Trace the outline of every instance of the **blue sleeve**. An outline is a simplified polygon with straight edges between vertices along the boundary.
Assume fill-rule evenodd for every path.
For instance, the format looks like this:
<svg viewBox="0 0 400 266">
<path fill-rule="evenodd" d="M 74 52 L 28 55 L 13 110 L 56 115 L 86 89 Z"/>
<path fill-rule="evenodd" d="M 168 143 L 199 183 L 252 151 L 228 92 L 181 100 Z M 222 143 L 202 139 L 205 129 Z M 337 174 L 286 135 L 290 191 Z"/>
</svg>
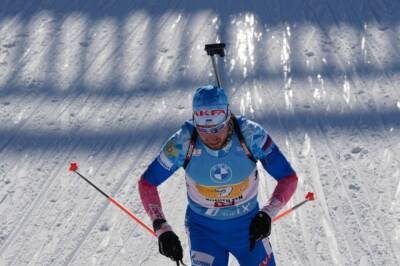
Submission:
<svg viewBox="0 0 400 266">
<path fill-rule="evenodd" d="M 291 166 L 267 132 L 262 126 L 253 121 L 247 119 L 243 117 L 238 117 L 238 122 L 242 131 L 243 136 L 255 159 L 260 160 L 260 161 L 265 169 L 272 177 L 278 181 L 287 176 L 292 175 L 294 171 Z"/>
<path fill-rule="evenodd" d="M 151 184 L 157 186 L 159 185 L 169 178 L 175 171 L 175 170 L 166 168 L 158 161 L 157 157 L 148 167 L 146 171 L 145 171 L 143 175 L 144 179 L 150 183 Z"/>
<path fill-rule="evenodd" d="M 276 145 L 275 145 L 272 151 L 267 156 L 260 160 L 264 168 L 275 180 L 279 181 L 285 177 L 291 175 L 295 172 L 294 171 L 289 163 Z"/>
<path fill-rule="evenodd" d="M 163 146 L 160 153 L 155 159 L 149 166 L 143 175 L 144 179 L 151 184 L 158 186 L 170 177 L 176 170 L 182 166 L 185 160 L 186 154 L 188 149 L 191 136 L 193 130 L 189 122 L 186 122 L 179 131 L 178 131 L 169 138 Z"/>
</svg>

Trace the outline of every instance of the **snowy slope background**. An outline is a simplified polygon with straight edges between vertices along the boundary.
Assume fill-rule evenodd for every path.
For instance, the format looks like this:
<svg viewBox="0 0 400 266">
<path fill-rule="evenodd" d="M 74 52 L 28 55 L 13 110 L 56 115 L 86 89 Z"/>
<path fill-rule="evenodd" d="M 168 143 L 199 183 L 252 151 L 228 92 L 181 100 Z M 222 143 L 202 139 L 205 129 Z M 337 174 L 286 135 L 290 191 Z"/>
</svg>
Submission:
<svg viewBox="0 0 400 266">
<path fill-rule="evenodd" d="M 400 265 L 400 2 L 395 0 L 352 0 L 186 1 L 181 0 L 165 1 L 39 1 L 1 0 L 0 8 L 0 265 L 174 265 L 159 254 L 156 240 L 88 185 L 67 170 L 70 162 L 78 161 L 82 173 L 150 224 L 138 197 L 137 185 L 140 175 L 158 152 L 162 144 L 191 114 L 191 98 L 195 87 L 213 82 L 211 64 L 203 49 L 206 43 L 224 41 L 227 45 L 223 80 L 234 111 L 255 120 L 265 127 L 298 172 L 300 179 L 297 192 L 288 205 L 302 201 L 307 191 L 315 191 L 317 200 L 274 224 L 271 239 L 278 265 Z M 184 262 L 189 262 L 187 242 L 183 223 L 186 200 L 184 176 L 181 170 L 160 187 L 162 202 L 168 220 L 182 240 L 185 251 Z M 259 200 L 265 204 L 276 183 L 263 171 Z M 229 265 L 238 265 L 232 258 Z"/>
</svg>

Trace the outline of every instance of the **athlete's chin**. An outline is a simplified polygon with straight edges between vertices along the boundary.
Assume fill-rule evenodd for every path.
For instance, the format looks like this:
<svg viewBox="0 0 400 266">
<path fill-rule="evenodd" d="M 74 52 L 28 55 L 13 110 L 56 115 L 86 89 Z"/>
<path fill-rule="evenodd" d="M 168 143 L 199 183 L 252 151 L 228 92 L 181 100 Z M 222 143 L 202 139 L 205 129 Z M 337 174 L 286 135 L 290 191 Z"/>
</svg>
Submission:
<svg viewBox="0 0 400 266">
<path fill-rule="evenodd" d="M 208 146 L 213 149 L 220 149 L 221 145 L 221 143 L 219 142 L 215 143 L 208 143 Z"/>
</svg>

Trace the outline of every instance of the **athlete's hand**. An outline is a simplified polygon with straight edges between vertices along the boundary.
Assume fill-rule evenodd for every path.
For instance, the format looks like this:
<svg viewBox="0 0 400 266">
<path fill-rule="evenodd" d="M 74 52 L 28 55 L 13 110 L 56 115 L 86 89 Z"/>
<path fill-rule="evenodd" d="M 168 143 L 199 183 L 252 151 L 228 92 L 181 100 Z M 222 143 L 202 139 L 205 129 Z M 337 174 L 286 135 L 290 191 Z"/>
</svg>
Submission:
<svg viewBox="0 0 400 266">
<path fill-rule="evenodd" d="M 179 261 L 182 260 L 183 256 L 183 250 L 179 239 L 177 235 L 172 231 L 169 231 L 165 232 L 159 236 L 159 252 L 163 255 L 168 257 L 175 261 Z"/>
<path fill-rule="evenodd" d="M 268 214 L 260 210 L 252 220 L 250 224 L 249 234 L 250 250 L 251 252 L 254 248 L 256 243 L 256 241 L 260 240 L 269 236 L 271 232 L 271 219 Z"/>
<path fill-rule="evenodd" d="M 170 258 L 175 261 L 180 262 L 183 258 L 183 250 L 179 239 L 177 235 L 173 232 L 171 228 L 164 219 L 162 219 L 153 221 L 153 226 L 157 235 L 158 235 L 159 252 L 163 255 Z"/>
</svg>

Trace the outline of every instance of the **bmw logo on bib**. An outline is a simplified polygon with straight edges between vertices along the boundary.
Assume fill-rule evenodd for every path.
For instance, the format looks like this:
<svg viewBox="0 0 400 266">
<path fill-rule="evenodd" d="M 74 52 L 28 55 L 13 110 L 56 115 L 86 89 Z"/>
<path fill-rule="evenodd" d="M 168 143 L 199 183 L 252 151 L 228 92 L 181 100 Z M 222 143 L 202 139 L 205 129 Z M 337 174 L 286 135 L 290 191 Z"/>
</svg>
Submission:
<svg viewBox="0 0 400 266">
<path fill-rule="evenodd" d="M 210 176 L 213 181 L 217 183 L 225 183 L 229 181 L 232 177 L 232 171 L 230 167 L 228 165 L 224 164 L 217 164 L 212 167 L 210 171 Z"/>
</svg>

